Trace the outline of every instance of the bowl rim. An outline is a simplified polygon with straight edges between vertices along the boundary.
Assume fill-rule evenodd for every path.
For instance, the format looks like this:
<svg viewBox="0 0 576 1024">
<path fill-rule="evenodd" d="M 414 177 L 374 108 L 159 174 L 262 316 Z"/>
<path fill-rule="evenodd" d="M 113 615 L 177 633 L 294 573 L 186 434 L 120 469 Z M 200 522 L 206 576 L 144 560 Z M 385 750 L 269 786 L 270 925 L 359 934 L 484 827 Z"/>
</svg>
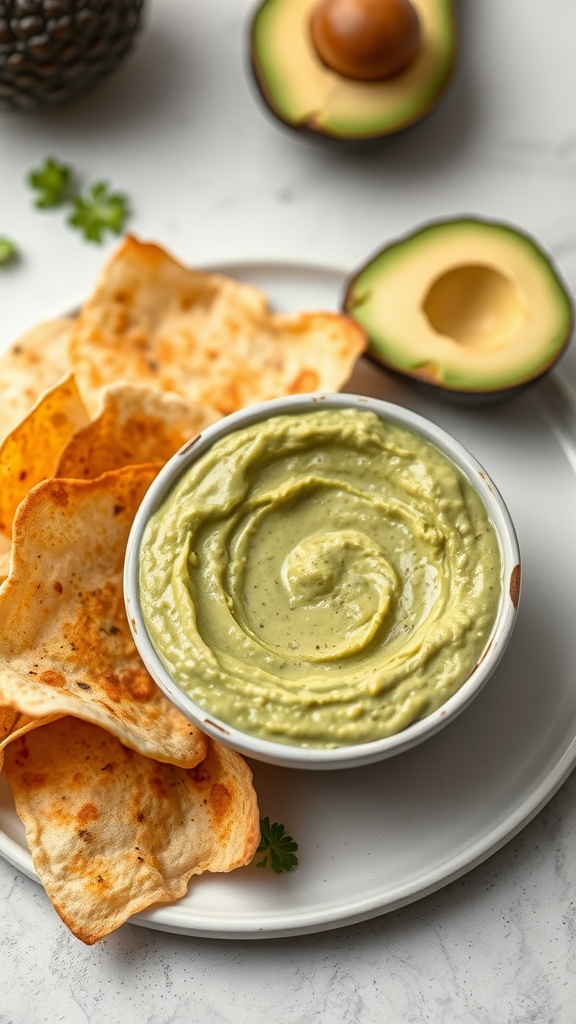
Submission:
<svg viewBox="0 0 576 1024">
<path fill-rule="evenodd" d="M 321 770 L 356 767 L 380 761 L 409 749 L 436 733 L 459 715 L 477 696 L 500 661 L 516 621 L 520 591 L 521 559 L 516 531 L 506 504 L 499 490 L 485 469 L 463 444 L 443 428 L 419 413 L 380 398 L 338 392 L 301 394 L 273 399 L 250 406 L 221 418 L 184 443 L 162 468 L 148 489 L 133 521 L 126 548 L 123 577 L 125 609 L 134 642 L 147 670 L 167 698 L 190 721 L 209 736 L 249 758 L 284 767 Z M 469 675 L 456 692 L 436 710 L 397 733 L 379 739 L 327 748 L 308 747 L 260 738 L 236 728 L 201 707 L 173 681 L 149 635 L 141 608 L 139 578 L 139 552 L 146 524 L 184 472 L 220 439 L 236 431 L 271 418 L 290 413 L 307 413 L 319 407 L 363 409 L 375 412 L 381 418 L 412 430 L 441 451 L 471 483 L 485 504 L 498 540 L 502 571 L 502 591 L 498 611 L 484 650 Z"/>
</svg>

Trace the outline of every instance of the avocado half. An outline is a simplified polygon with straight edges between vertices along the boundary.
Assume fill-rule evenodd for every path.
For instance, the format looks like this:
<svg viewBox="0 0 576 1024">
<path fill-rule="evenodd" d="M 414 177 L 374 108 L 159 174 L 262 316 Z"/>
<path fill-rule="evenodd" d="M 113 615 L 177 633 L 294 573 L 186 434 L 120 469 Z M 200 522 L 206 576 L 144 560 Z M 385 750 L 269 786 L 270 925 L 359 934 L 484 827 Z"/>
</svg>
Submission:
<svg viewBox="0 0 576 1024">
<path fill-rule="evenodd" d="M 380 81 L 361 81 L 346 77 L 332 70 L 323 63 L 312 41 L 310 22 L 319 0 L 265 0 L 256 11 L 251 28 L 251 60 L 255 79 L 265 103 L 276 117 L 289 127 L 332 138 L 354 140 L 377 138 L 394 133 L 421 119 L 440 99 L 452 71 L 456 52 L 456 31 L 452 0 L 411 0 L 420 21 L 421 43 L 416 56 L 403 71 Z"/>
<path fill-rule="evenodd" d="M 513 226 L 470 218 L 432 223 L 387 246 L 349 279 L 342 306 L 367 332 L 370 354 L 388 368 L 453 397 L 485 399 L 509 397 L 534 383 L 555 364 L 571 338 L 573 323 L 573 303 L 549 256 L 528 236 Z"/>
</svg>

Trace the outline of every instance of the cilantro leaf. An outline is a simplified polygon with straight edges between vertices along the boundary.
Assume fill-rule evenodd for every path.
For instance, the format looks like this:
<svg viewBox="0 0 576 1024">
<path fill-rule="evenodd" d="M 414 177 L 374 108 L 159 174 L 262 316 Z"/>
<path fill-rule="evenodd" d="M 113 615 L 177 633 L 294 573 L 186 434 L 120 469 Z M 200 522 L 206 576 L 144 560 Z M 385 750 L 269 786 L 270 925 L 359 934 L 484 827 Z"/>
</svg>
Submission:
<svg viewBox="0 0 576 1024">
<path fill-rule="evenodd" d="M 18 258 L 18 251 L 16 245 L 11 240 L 4 236 L 0 236 L 0 266 L 4 266 L 14 261 Z"/>
<path fill-rule="evenodd" d="M 77 196 L 72 198 L 73 213 L 68 219 L 68 224 L 82 231 L 86 240 L 100 243 L 103 239 L 103 234 L 106 230 L 119 235 L 129 212 L 127 199 L 124 195 L 110 192 L 107 182 L 98 182 L 91 187 L 87 197 Z"/>
<path fill-rule="evenodd" d="M 285 826 L 278 822 L 271 824 L 268 817 L 264 817 L 260 822 L 261 838 L 256 854 L 264 853 L 266 855 L 256 863 L 256 867 L 263 868 L 269 866 L 277 874 L 294 869 L 298 864 L 296 853 L 298 849 L 298 843 L 294 841 L 292 837 L 286 833 Z"/>
<path fill-rule="evenodd" d="M 71 168 L 61 163 L 49 156 L 41 166 L 30 171 L 27 177 L 27 183 L 38 193 L 35 203 L 36 208 L 45 209 L 59 205 L 66 197 L 67 190 L 71 180 Z"/>
</svg>

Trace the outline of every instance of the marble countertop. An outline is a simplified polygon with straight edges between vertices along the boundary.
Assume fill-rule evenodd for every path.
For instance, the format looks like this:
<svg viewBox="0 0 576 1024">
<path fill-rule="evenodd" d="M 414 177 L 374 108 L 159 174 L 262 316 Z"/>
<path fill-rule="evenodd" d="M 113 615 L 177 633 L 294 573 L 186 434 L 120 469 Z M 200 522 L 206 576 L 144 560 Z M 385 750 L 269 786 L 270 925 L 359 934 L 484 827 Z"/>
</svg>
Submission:
<svg viewBox="0 0 576 1024">
<path fill-rule="evenodd" d="M 468 213 L 512 222 L 532 233 L 554 257 L 572 290 L 576 285 L 576 121 L 574 113 L 576 6 L 568 0 L 549 0 L 545 7 L 519 0 L 458 3 L 460 48 L 457 72 L 444 101 L 423 123 L 379 146 L 336 149 L 286 132 L 266 114 L 251 82 L 247 57 L 248 21 L 254 4 L 243 0 L 216 0 L 202 5 L 180 0 L 149 0 L 146 26 L 137 48 L 121 70 L 81 103 L 42 115 L 0 114 L 0 233 L 19 241 L 22 262 L 0 275 L 0 342 L 7 342 L 32 323 L 75 307 L 88 292 L 103 260 L 116 244 L 88 245 L 64 225 L 61 212 L 35 212 L 24 184 L 25 172 L 51 153 L 74 166 L 84 182 L 106 179 L 133 198 L 130 229 L 143 238 L 157 239 L 190 264 L 244 260 L 307 260 L 348 269 L 360 264 L 386 241 L 430 219 Z M 362 924 L 304 937 L 253 942 L 188 938 L 127 924 L 92 949 L 84 946 L 65 930 L 39 886 L 0 860 L 0 1024 L 119 1021 L 282 1022 L 481 1024 L 573 1024 L 575 998 L 576 778 L 572 775 L 546 806 L 509 844 L 461 879 L 408 907 Z M 563 373 L 576 384 L 576 354 L 571 350 L 563 360 Z"/>
</svg>

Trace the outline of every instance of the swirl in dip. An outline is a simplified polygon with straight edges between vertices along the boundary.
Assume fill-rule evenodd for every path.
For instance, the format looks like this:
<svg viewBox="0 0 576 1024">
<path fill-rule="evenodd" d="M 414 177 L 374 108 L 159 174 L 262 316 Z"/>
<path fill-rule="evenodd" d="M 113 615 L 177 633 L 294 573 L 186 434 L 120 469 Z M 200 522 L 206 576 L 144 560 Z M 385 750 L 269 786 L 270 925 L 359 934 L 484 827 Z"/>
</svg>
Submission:
<svg viewBox="0 0 576 1024">
<path fill-rule="evenodd" d="M 183 474 L 146 526 L 140 550 L 140 598 L 143 616 L 153 643 L 173 680 L 209 713 L 247 733 L 285 744 L 328 747 L 360 743 L 394 734 L 438 708 L 462 685 L 482 655 L 496 618 L 501 592 L 501 561 L 497 539 L 486 509 L 472 485 L 443 453 L 416 434 L 363 409 L 326 408 L 304 413 L 277 415 L 219 439 Z"/>
</svg>

